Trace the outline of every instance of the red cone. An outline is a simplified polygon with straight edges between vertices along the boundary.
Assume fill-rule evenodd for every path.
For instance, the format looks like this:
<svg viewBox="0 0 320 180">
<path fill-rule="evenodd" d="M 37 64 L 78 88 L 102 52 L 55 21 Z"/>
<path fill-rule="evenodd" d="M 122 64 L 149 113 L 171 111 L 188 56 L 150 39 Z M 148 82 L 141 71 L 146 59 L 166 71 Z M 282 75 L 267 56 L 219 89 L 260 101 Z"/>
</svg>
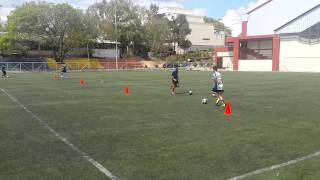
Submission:
<svg viewBox="0 0 320 180">
<path fill-rule="evenodd" d="M 125 95 L 128 95 L 129 93 L 129 89 L 128 85 L 126 85 L 125 90 Z"/>
<path fill-rule="evenodd" d="M 231 106 L 230 101 L 227 101 L 226 105 L 225 112 L 224 114 L 228 116 L 232 115 Z"/>
<path fill-rule="evenodd" d="M 55 75 L 53 79 L 56 81 L 60 79 L 59 78 L 58 75 Z"/>
<path fill-rule="evenodd" d="M 86 82 L 84 79 L 80 79 L 80 86 L 84 86 Z"/>
</svg>

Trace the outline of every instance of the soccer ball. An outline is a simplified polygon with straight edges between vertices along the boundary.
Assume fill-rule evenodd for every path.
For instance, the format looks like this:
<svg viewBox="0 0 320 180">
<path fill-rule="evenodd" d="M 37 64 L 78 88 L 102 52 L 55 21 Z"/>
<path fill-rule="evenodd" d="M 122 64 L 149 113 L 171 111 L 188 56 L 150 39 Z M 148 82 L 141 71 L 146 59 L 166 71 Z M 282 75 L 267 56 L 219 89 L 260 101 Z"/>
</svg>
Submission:
<svg viewBox="0 0 320 180">
<path fill-rule="evenodd" d="M 207 104 L 207 99 L 205 98 L 202 99 L 202 104 Z"/>
<path fill-rule="evenodd" d="M 190 89 L 189 94 L 189 95 L 193 95 L 193 93 Z"/>
</svg>

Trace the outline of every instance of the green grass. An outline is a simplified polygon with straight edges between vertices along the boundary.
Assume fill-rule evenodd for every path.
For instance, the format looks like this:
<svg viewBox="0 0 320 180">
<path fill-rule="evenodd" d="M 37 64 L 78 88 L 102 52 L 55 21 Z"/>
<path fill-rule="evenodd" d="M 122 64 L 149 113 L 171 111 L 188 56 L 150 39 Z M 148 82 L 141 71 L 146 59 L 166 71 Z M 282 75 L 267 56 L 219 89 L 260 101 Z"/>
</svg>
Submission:
<svg viewBox="0 0 320 180">
<path fill-rule="evenodd" d="M 209 97 L 211 72 L 181 72 L 181 87 L 178 91 L 192 90 L 195 95 L 179 94 L 172 96 L 169 91 L 169 72 L 114 72 L 112 73 L 70 73 L 67 80 L 53 81 L 53 74 L 43 73 L 12 74 L 10 79 L 0 79 L 0 87 L 4 89 L 52 127 L 122 180 L 176 180 L 180 179 L 189 180 L 225 179 L 317 152 L 320 148 L 320 75 L 299 73 L 263 73 L 223 72 L 226 91 L 225 97 L 231 101 L 233 114 L 230 118 L 223 115 L 224 109 L 214 106 L 214 99 Z M 17 180 L 94 179 L 107 179 L 93 166 L 56 138 L 2 92 L 0 94 L 0 180 Z M 248 179 L 316 179 L 320 176 L 319 171 L 320 157 L 277 170 L 262 174 Z M 88 83 L 85 87 L 79 87 L 79 78 L 85 78 Z M 125 96 L 123 92 L 124 85 L 129 85 L 131 95 Z M 209 105 L 202 105 L 201 100 L 204 96 L 209 99 Z"/>
</svg>

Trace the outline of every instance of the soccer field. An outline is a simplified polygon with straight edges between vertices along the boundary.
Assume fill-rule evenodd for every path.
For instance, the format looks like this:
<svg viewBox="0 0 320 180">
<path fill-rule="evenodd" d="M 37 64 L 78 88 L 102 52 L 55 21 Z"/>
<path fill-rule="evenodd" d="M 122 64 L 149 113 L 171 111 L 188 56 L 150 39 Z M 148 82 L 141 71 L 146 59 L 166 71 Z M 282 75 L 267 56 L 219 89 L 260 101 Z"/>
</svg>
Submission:
<svg viewBox="0 0 320 180">
<path fill-rule="evenodd" d="M 170 72 L 92 72 L 90 73 L 69 73 L 66 80 L 53 81 L 53 73 L 39 73 L 9 74 L 11 78 L 0 80 L 0 96 L 0 180 L 38 180 L 75 179 L 92 180 L 109 179 L 101 171 L 88 161 L 87 155 L 100 164 L 121 180 L 192 180 L 227 179 L 309 155 L 320 151 L 320 74 L 294 73 L 267 73 L 223 72 L 225 87 L 225 96 L 231 103 L 233 115 L 229 117 L 224 116 L 224 109 L 215 106 L 213 98 L 208 95 L 211 89 L 211 72 L 180 72 L 181 86 L 173 97 L 169 92 Z M 320 175 L 320 155 L 307 160 L 252 176 L 246 179 L 318 179 Z M 80 150 L 76 151 L 62 141 L 66 139 Z M 83 88 L 78 84 L 81 77 L 87 81 Z M 129 85 L 129 95 L 124 95 L 124 86 Z M 200 102 L 203 97 L 208 98 L 208 104 L 204 105 Z M 60 140 L 48 127 L 61 135 Z M 185 91 L 192 90 L 195 95 L 189 96 Z M 86 153 L 85 158 L 79 151 Z"/>
</svg>

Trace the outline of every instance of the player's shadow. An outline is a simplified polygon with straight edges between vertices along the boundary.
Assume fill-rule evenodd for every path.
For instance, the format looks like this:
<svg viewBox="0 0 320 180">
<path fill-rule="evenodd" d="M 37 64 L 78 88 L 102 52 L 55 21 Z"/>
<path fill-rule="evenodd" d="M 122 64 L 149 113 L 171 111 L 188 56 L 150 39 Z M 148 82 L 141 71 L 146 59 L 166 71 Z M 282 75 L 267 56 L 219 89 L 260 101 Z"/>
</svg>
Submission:
<svg viewBox="0 0 320 180">
<path fill-rule="evenodd" d="M 187 92 L 177 92 L 174 94 L 180 95 L 187 94 Z"/>
</svg>

